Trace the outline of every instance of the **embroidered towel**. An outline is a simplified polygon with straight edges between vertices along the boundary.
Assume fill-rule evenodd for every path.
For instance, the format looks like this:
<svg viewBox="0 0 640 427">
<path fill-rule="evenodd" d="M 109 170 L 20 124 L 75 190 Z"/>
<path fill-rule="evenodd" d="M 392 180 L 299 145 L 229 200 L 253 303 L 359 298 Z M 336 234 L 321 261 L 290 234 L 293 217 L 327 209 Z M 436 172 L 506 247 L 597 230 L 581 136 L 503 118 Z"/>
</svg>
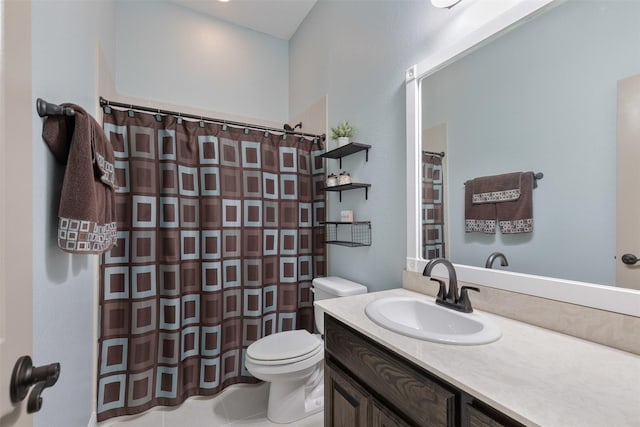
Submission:
<svg viewBox="0 0 640 427">
<path fill-rule="evenodd" d="M 75 116 L 48 116 L 44 122 L 42 135 L 57 161 L 66 165 L 58 213 L 58 245 L 62 250 L 73 253 L 92 254 L 100 254 L 110 249 L 116 243 L 115 177 L 113 149 L 96 120 L 77 104 L 61 104 L 75 109 Z"/>
<path fill-rule="evenodd" d="M 492 203 L 517 200 L 520 196 L 520 178 L 521 172 L 514 172 L 505 174 L 481 177 L 471 180 L 472 191 L 472 200 L 473 204 Z"/>
<path fill-rule="evenodd" d="M 504 201 L 496 204 L 497 217 L 501 233 L 506 234 L 525 233 L 529 233 L 533 231 L 533 189 L 537 187 L 537 181 L 535 180 L 533 172 L 524 172 L 520 174 L 519 190 L 520 194 L 518 199 Z"/>
<path fill-rule="evenodd" d="M 467 233 L 472 232 L 479 232 L 489 234 L 495 234 L 496 230 L 496 220 L 497 216 L 495 203 L 489 203 L 473 204 L 473 180 L 465 182 L 465 230 Z"/>
<path fill-rule="evenodd" d="M 533 190 L 537 185 L 532 172 L 516 172 L 499 175 L 481 177 L 465 182 L 465 232 L 480 232 L 494 234 L 498 223 L 502 233 L 525 233 L 533 231 Z"/>
</svg>

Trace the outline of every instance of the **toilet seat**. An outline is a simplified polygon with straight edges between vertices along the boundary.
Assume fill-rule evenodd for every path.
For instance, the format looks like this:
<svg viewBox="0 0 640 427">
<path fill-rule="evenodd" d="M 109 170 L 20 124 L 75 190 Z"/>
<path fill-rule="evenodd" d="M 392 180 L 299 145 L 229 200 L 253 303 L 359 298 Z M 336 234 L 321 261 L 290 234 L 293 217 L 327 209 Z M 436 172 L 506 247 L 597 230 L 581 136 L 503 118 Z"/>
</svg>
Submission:
<svg viewBox="0 0 640 427">
<path fill-rule="evenodd" d="M 276 333 L 262 338 L 250 345 L 247 349 L 246 358 L 255 364 L 266 365 L 276 365 L 289 364 L 308 359 L 323 351 L 323 343 L 318 335 L 313 335 L 305 330 L 294 330 Z"/>
</svg>

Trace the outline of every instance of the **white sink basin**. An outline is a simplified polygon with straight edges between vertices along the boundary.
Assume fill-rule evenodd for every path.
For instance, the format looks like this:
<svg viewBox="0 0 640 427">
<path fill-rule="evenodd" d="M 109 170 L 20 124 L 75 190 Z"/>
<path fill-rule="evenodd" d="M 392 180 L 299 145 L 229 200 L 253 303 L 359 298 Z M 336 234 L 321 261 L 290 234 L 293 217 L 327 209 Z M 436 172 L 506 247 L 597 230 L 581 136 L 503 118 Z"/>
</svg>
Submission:
<svg viewBox="0 0 640 427">
<path fill-rule="evenodd" d="M 502 333 L 498 326 L 490 319 L 479 313 L 463 313 L 436 305 L 435 301 L 408 297 L 387 297 L 372 301 L 365 308 L 366 315 L 375 323 L 394 332 L 407 336 L 424 340 L 447 344 L 468 345 L 486 344 L 495 341 L 501 337 Z"/>
</svg>

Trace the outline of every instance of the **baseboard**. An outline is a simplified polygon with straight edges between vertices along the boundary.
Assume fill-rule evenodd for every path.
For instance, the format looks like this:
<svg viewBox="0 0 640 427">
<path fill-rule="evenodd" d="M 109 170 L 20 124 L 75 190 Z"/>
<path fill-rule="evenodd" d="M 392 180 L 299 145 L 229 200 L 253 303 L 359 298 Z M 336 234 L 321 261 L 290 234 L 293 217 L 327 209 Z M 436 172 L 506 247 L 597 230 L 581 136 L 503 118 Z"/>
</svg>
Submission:
<svg viewBox="0 0 640 427">
<path fill-rule="evenodd" d="M 96 412 L 92 412 L 91 417 L 88 423 L 87 427 L 97 427 L 97 417 Z"/>
</svg>

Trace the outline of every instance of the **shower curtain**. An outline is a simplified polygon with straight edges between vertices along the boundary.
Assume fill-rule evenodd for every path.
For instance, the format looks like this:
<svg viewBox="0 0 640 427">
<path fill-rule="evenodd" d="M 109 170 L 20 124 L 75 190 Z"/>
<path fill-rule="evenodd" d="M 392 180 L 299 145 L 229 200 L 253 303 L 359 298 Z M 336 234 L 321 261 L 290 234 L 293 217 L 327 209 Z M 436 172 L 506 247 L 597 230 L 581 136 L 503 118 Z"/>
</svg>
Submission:
<svg viewBox="0 0 640 427">
<path fill-rule="evenodd" d="M 442 157 L 433 154 L 422 152 L 421 168 L 422 172 L 422 198 L 421 208 L 422 254 L 424 259 L 442 258 L 446 257 L 445 250 L 444 227 L 444 209 L 443 198 L 444 182 L 442 161 Z"/>
<path fill-rule="evenodd" d="M 244 367 L 245 348 L 257 339 L 278 331 L 304 328 L 313 331 L 311 280 L 325 274 L 324 237 L 324 195 L 321 190 L 324 178 L 321 145 L 310 140 L 204 122 L 195 122 L 176 117 L 110 109 L 104 116 L 104 130 L 114 148 L 117 183 L 117 246 L 101 258 L 100 281 L 98 388 L 98 422 L 119 415 L 136 414 L 158 405 L 178 405 L 192 395 L 214 395 L 230 384 L 255 381 Z"/>
</svg>

